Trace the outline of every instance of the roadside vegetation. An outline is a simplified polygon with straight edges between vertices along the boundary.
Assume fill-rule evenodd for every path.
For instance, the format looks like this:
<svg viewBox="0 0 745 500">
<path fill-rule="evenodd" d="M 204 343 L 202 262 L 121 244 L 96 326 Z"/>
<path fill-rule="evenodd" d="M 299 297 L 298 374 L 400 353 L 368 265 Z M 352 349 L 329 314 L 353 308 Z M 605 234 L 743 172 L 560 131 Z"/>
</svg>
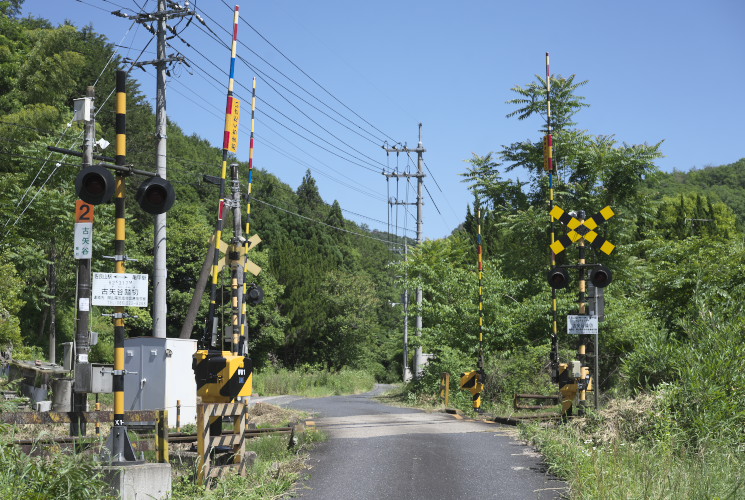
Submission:
<svg viewBox="0 0 745 500">
<path fill-rule="evenodd" d="M 288 435 L 284 434 L 263 436 L 246 440 L 246 452 L 254 452 L 258 455 L 253 465 L 247 469 L 247 475 L 243 477 L 233 474 L 227 475 L 212 483 L 206 488 L 197 485 L 195 480 L 196 474 L 192 462 L 181 461 L 177 453 L 171 461 L 174 468 L 173 499 L 190 499 L 194 498 L 213 499 L 262 500 L 282 497 L 287 494 L 305 474 L 307 470 L 306 463 L 308 453 L 315 444 L 326 439 L 326 434 L 312 427 L 300 434 L 296 445 L 288 446 Z M 286 409 L 263 403 L 259 403 L 250 409 L 250 421 L 256 424 L 259 428 L 288 426 L 291 422 L 301 421 L 308 416 L 302 412 Z"/>
<path fill-rule="evenodd" d="M 39 426 L 16 426 L 0 424 L 0 498 L 39 499 L 111 500 L 115 498 L 102 478 L 98 456 L 94 451 L 105 445 L 108 427 L 102 431 L 101 438 L 90 451 L 78 453 L 50 443 L 36 443 L 30 455 L 12 440 L 67 435 L 68 426 L 57 425 L 39 432 Z M 306 427 L 298 433 L 292 446 L 288 434 L 268 434 L 246 440 L 246 452 L 256 452 L 256 459 L 244 478 L 230 473 L 204 487 L 196 484 L 196 452 L 187 445 L 171 444 L 171 455 L 173 499 L 203 498 L 208 499 L 233 498 L 239 500 L 255 500 L 280 497 L 288 493 L 308 470 L 305 464 L 309 452 L 315 444 L 326 439 L 326 434 L 312 427 Z M 250 408 L 248 420 L 259 428 L 286 427 L 293 423 L 302 422 L 310 416 L 304 412 L 282 408 L 264 403 L 258 403 Z M 16 411 L 14 403 L 10 400 L 0 411 Z M 154 461 L 154 452 L 145 452 L 146 459 Z M 194 432 L 192 425 L 183 427 L 182 432 Z M 134 443 L 139 439 L 137 435 L 131 434 Z M 8 387 L 0 382 L 0 388 Z"/>
<path fill-rule="evenodd" d="M 295 395 L 309 397 L 320 397 L 345 394 L 358 394 L 372 390 L 375 383 L 375 378 L 371 373 L 361 370 L 343 369 L 337 372 L 315 369 L 306 367 L 296 370 L 290 370 L 282 368 L 264 368 L 254 374 L 254 393 L 262 396 L 281 395 Z"/>
<path fill-rule="evenodd" d="M 96 460 L 90 456 L 58 452 L 45 453 L 41 456 L 29 455 L 11 441 L 17 437 L 12 426 L 0 424 L 0 498 L 11 499 L 97 499 L 106 500 L 115 498 L 109 494 L 108 486 L 102 479 Z M 36 444 L 35 451 L 40 452 L 43 447 Z"/>
</svg>

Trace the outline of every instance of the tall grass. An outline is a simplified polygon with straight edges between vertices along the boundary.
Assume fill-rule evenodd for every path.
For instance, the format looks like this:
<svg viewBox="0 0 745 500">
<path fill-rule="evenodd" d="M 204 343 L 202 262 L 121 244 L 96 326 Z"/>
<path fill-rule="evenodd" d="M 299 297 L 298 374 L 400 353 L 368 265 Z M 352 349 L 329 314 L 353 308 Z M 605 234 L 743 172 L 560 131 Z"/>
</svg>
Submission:
<svg viewBox="0 0 745 500">
<path fill-rule="evenodd" d="M 297 395 L 309 397 L 320 397 L 345 394 L 355 394 L 369 391 L 374 387 L 375 381 L 374 376 L 366 371 L 343 369 L 338 372 L 332 372 L 308 369 L 291 371 L 286 369 L 265 368 L 258 372 L 254 373 L 253 390 L 260 395 Z"/>
<path fill-rule="evenodd" d="M 257 452 L 257 458 L 254 464 L 248 468 L 245 477 L 229 474 L 220 479 L 209 488 L 195 485 L 193 476 L 183 476 L 174 482 L 173 500 L 198 498 L 212 500 L 229 498 L 233 500 L 261 500 L 282 497 L 289 492 L 300 478 L 305 470 L 304 462 L 307 457 L 306 450 L 316 442 L 326 439 L 324 434 L 314 428 L 305 431 L 305 436 L 299 449 L 289 449 L 287 436 L 265 436 L 247 441 L 246 450 Z"/>
<path fill-rule="evenodd" d="M 745 468 L 745 453 L 734 447 L 725 446 L 704 451 L 677 447 L 664 442 L 615 440 L 600 444 L 570 425 L 551 429 L 530 426 L 523 429 L 524 435 L 540 448 L 550 466 L 550 471 L 569 482 L 572 498 L 583 499 L 740 499 L 745 498 L 745 477 L 742 473 Z"/>
<path fill-rule="evenodd" d="M 17 446 L 9 442 L 11 434 L 8 426 L 0 426 L 0 479 L 0 499 L 57 499 L 96 500 L 114 498 L 108 486 L 96 469 L 98 465 L 90 455 L 86 455 L 67 453 L 60 450 L 51 450 L 48 456 L 42 457 L 29 456 Z"/>
</svg>

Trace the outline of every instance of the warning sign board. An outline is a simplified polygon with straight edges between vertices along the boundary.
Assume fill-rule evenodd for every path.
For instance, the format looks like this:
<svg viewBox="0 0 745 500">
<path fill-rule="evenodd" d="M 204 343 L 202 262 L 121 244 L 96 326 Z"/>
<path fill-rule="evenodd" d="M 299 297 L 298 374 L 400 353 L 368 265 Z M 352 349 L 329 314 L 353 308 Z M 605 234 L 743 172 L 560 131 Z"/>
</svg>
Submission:
<svg viewBox="0 0 745 500">
<path fill-rule="evenodd" d="M 76 200 L 76 216 L 75 223 L 90 223 L 94 222 L 94 206 L 81 200 Z"/>
<path fill-rule="evenodd" d="M 567 315 L 567 333 L 570 334 L 598 335 L 598 316 L 578 315 Z"/>
<path fill-rule="evenodd" d="M 91 257 L 93 246 L 92 240 L 93 230 L 93 222 L 80 222 L 75 223 L 74 236 L 74 259 L 91 259 Z"/>
<path fill-rule="evenodd" d="M 148 274 L 114 273 L 93 273 L 92 292 L 92 304 L 98 306 L 116 306 L 147 307 L 148 297 Z"/>
<path fill-rule="evenodd" d="M 238 134 L 240 118 L 240 100 L 230 96 L 228 100 L 224 133 L 224 141 L 223 148 L 232 152 L 237 152 L 238 142 Z"/>
</svg>

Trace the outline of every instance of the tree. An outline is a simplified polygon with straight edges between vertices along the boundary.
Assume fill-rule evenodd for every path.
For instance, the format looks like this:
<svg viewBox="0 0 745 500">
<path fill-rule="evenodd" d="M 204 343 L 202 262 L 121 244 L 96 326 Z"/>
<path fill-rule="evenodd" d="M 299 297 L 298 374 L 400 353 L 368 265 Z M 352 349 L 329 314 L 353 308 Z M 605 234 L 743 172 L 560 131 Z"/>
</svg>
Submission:
<svg viewBox="0 0 745 500">
<path fill-rule="evenodd" d="M 517 85 L 510 90 L 521 96 L 506 102 L 520 107 L 506 116 L 509 117 L 517 116 L 521 121 L 537 114 L 547 120 L 548 98 L 551 102 L 551 123 L 553 131 L 556 132 L 576 125 L 572 120 L 573 116 L 583 107 L 589 107 L 589 104 L 584 103 L 584 97 L 575 94 L 577 89 L 587 84 L 587 80 L 575 83 L 576 74 L 564 79 L 561 75 L 551 75 L 551 91 L 549 95 L 546 78 L 535 74 L 537 80 L 528 84 L 524 87 Z M 547 133 L 546 128 L 542 127 L 542 132 Z"/>
<path fill-rule="evenodd" d="M 654 145 L 637 145 L 619 144 L 612 136 L 591 134 L 575 129 L 574 115 L 585 106 L 584 97 L 574 94 L 579 87 L 585 85 L 587 81 L 574 83 L 575 75 L 565 79 L 558 75 L 552 77 L 551 100 L 554 158 L 557 174 L 553 179 L 556 198 L 566 206 L 593 212 L 612 202 L 615 206 L 629 205 L 636 201 L 638 192 L 643 180 L 656 171 L 654 160 L 662 155 L 660 151 L 661 142 Z M 523 167 L 531 174 L 530 201 L 535 206 L 543 205 L 548 198 L 548 180 L 543 169 L 543 138 L 537 141 L 521 141 L 503 147 L 499 157 L 508 164 L 506 172 Z M 506 102 L 521 106 L 506 117 L 516 116 L 521 120 L 537 115 L 545 120 L 547 108 L 546 79 L 537 75 L 538 82 L 532 82 L 525 87 L 517 86 L 511 89 L 521 97 Z M 545 126 L 540 130 L 546 134 Z"/>
<path fill-rule="evenodd" d="M 316 351 L 320 357 L 316 362 L 321 362 L 334 369 L 345 367 L 361 368 L 366 365 L 373 354 L 373 341 L 377 328 L 376 312 L 379 302 L 373 281 L 364 273 L 352 274 L 339 270 L 331 270 L 326 274 L 319 289 L 322 300 L 321 304 L 324 317 L 316 334 L 318 338 Z"/>
<path fill-rule="evenodd" d="M 315 179 L 311 176 L 311 171 L 308 169 L 305 174 L 300 185 L 297 190 L 298 204 L 299 213 L 312 217 L 319 216 L 321 208 L 324 204 L 317 187 Z"/>
<path fill-rule="evenodd" d="M 0 294 L 0 351 L 4 351 L 9 348 L 21 346 L 21 338 L 20 324 L 18 315 L 25 302 L 20 298 L 24 287 L 24 283 L 18 276 L 12 264 L 6 261 L 4 257 L 0 257 L 0 273 L 3 277 L 3 294 Z"/>
</svg>

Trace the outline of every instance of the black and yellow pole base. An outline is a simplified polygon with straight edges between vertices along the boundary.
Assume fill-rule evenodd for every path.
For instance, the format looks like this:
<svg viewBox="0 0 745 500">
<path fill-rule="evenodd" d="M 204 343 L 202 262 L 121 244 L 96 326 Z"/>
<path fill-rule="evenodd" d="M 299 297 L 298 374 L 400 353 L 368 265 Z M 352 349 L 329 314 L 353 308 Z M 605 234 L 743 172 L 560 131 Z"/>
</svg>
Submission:
<svg viewBox="0 0 745 500">
<path fill-rule="evenodd" d="M 578 416 L 583 416 L 586 402 L 586 394 L 593 391 L 593 378 L 588 367 L 581 365 L 580 361 L 573 361 L 570 363 L 563 363 L 559 364 L 559 375 L 558 380 L 562 406 L 562 420 L 566 421 L 569 417 L 573 416 L 573 411 L 575 399 L 578 399 L 577 406 L 577 412 Z"/>
<path fill-rule="evenodd" d="M 483 382 L 484 378 L 483 373 L 477 370 L 473 370 L 468 372 L 461 374 L 460 385 L 461 389 L 469 390 L 471 392 L 473 400 L 473 408 L 478 413 L 482 413 L 481 405 L 482 401 L 481 394 L 484 389 L 484 384 Z"/>
<path fill-rule="evenodd" d="M 561 410 L 562 420 L 565 421 L 572 416 L 574 401 L 578 391 L 578 385 L 576 379 L 573 375 L 570 364 L 566 363 L 559 363 L 559 373 L 558 377 L 559 389 L 561 396 Z"/>
<path fill-rule="evenodd" d="M 197 396 L 202 403 L 227 403 L 236 402 L 252 395 L 253 371 L 252 360 L 247 356 L 234 354 L 230 351 L 221 351 L 199 350 L 193 356 L 192 365 L 195 375 L 197 390 Z M 209 423 L 211 435 L 219 436 L 222 431 L 222 417 L 210 417 Z"/>
</svg>

